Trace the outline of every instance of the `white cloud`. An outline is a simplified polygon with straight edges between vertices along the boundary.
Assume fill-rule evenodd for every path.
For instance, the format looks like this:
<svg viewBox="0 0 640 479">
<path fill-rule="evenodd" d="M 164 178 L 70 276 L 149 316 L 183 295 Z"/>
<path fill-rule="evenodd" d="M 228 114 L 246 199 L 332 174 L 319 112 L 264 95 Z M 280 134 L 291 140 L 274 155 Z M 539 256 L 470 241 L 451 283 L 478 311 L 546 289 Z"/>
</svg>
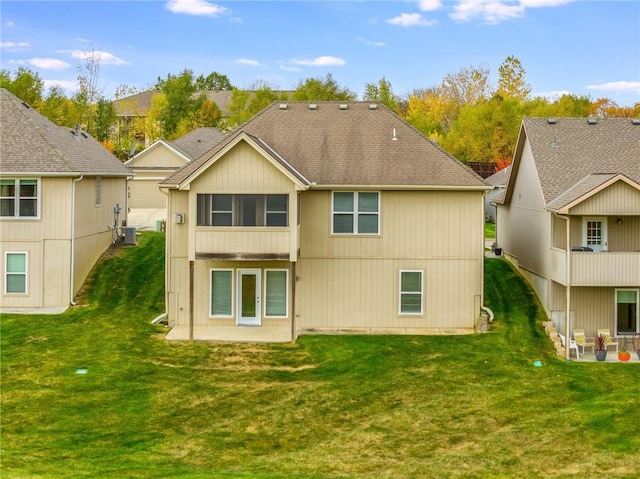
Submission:
<svg viewBox="0 0 640 479">
<path fill-rule="evenodd" d="M 327 56 L 321 56 L 313 59 L 292 60 L 291 64 L 292 63 L 297 65 L 312 66 L 342 66 L 346 64 L 345 60 L 337 57 Z"/>
<path fill-rule="evenodd" d="M 586 89 L 591 90 L 603 91 L 610 92 L 623 93 L 640 94 L 640 82 L 616 81 L 618 82 L 609 82 L 600 84 L 590 85 L 586 86 Z"/>
<path fill-rule="evenodd" d="M 286 64 L 279 64 L 279 69 L 284 71 L 291 72 L 300 72 L 303 71 L 299 68 L 285 65 Z"/>
<path fill-rule="evenodd" d="M 462 21 L 470 21 L 477 18 L 482 20 L 487 23 L 494 24 L 507 20 L 523 17 L 527 8 L 550 7 L 555 7 L 569 3 L 575 0 L 468 0 L 460 0 L 454 7 L 454 13 L 450 14 L 451 19 Z"/>
<path fill-rule="evenodd" d="M 554 90 L 556 91 L 544 92 L 532 92 L 531 96 L 535 98 L 536 97 L 540 97 L 549 99 L 553 100 L 558 99 L 565 95 L 570 95 L 571 93 L 567 90 Z"/>
<path fill-rule="evenodd" d="M 15 27 L 15 23 L 12 21 L 8 21 L 4 23 L 7 28 L 11 28 Z"/>
<path fill-rule="evenodd" d="M 404 13 L 396 17 L 392 18 L 386 20 L 387 23 L 404 27 L 419 26 L 430 26 L 435 24 L 435 21 L 428 20 L 424 18 L 421 14 L 417 13 L 407 14 L 409 13 Z"/>
<path fill-rule="evenodd" d="M 27 42 L 0 42 L 0 48 L 11 50 L 27 48 L 31 45 Z"/>
<path fill-rule="evenodd" d="M 358 41 L 365 45 L 369 46 L 380 47 L 385 47 L 388 45 L 384 42 L 376 41 L 372 41 L 365 39 L 361 37 L 358 37 Z"/>
<path fill-rule="evenodd" d="M 28 63 L 38 68 L 45 70 L 63 70 L 67 69 L 72 66 L 70 64 L 60 60 L 52 58 L 33 58 L 26 61 L 29 62 Z"/>
<path fill-rule="evenodd" d="M 43 80 L 44 87 L 47 90 L 54 86 L 58 86 L 68 92 L 74 92 L 78 89 L 78 85 L 76 81 L 60 80 Z"/>
<path fill-rule="evenodd" d="M 236 63 L 241 64 L 252 66 L 264 66 L 263 64 L 258 61 L 254 60 L 241 58 L 235 61 Z"/>
<path fill-rule="evenodd" d="M 86 60 L 91 57 L 95 57 L 99 60 L 101 65 L 128 65 L 129 63 L 122 59 L 108 52 L 95 50 L 91 51 L 76 50 L 72 51 L 59 50 L 57 53 L 69 53 L 73 58 L 82 60 Z"/>
<path fill-rule="evenodd" d="M 421 11 L 431 11 L 439 9 L 443 6 L 441 0 L 419 0 L 418 2 L 418 6 Z"/>
<path fill-rule="evenodd" d="M 208 16 L 216 18 L 230 11 L 225 7 L 213 4 L 203 0 L 170 0 L 165 5 L 166 9 L 174 13 L 201 16 Z"/>
</svg>

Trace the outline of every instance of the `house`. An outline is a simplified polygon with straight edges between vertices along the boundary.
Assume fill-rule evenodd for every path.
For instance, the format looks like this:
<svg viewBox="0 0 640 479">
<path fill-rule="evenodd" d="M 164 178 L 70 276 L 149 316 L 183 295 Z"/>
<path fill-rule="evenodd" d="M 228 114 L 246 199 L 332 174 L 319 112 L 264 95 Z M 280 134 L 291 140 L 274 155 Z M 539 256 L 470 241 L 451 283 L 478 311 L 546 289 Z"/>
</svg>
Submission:
<svg viewBox="0 0 640 479">
<path fill-rule="evenodd" d="M 496 214 L 496 207 L 494 203 L 495 200 L 502 197 L 511 169 L 511 165 L 510 165 L 485 178 L 486 183 L 494 188 L 485 196 L 485 219 L 488 221 L 495 222 Z"/>
<path fill-rule="evenodd" d="M 215 147 L 162 182 L 160 186 L 168 195 L 168 222 L 166 256 L 168 339 L 292 341 L 302 334 L 327 333 L 402 334 L 473 333 L 483 308 L 483 196 L 490 188 L 482 179 L 380 103 L 330 102 L 275 102 L 230 134 Z"/>
<path fill-rule="evenodd" d="M 507 258 L 514 262 L 533 286 L 547 313 L 560 333 L 571 336 L 574 328 L 583 329 L 592 337 L 598 328 L 608 328 L 618 336 L 640 333 L 640 119 L 552 118 L 525 118 L 522 122 L 512 164 L 512 169 L 503 198 L 497 201 L 497 240 Z"/>
<path fill-rule="evenodd" d="M 224 138 L 224 134 L 215 128 L 198 128 L 172 142 L 159 140 L 133 157 L 125 163 L 136 176 L 128 183 L 129 206 L 130 212 L 129 217 L 131 226 L 145 228 L 148 218 L 166 219 L 166 195 L 161 192 L 158 187 L 159 182 L 211 148 Z"/>
<path fill-rule="evenodd" d="M 148 147 L 150 142 L 146 137 L 142 127 L 142 123 L 146 117 L 151 107 L 153 98 L 158 92 L 150 90 L 139 93 L 115 100 L 113 102 L 116 113 L 118 138 L 128 136 L 133 132 L 139 147 Z M 220 110 L 222 117 L 225 118 L 230 116 L 229 107 L 232 97 L 233 91 L 214 90 L 204 92 L 209 100 L 214 102 Z M 295 91 L 291 90 L 277 90 L 273 92 L 279 96 L 285 95 L 291 97 Z M 249 90 L 249 100 L 256 96 L 256 90 Z M 200 95 L 203 92 L 197 91 L 194 96 Z"/>
<path fill-rule="evenodd" d="M 126 220 L 127 178 L 131 173 L 120 161 L 84 131 L 57 126 L 5 89 L 0 89 L 1 126 L 0 147 L 0 271 L 2 271 L 0 307 L 2 311 L 62 311 L 69 306 L 96 261 L 120 233 L 120 220 Z"/>
</svg>

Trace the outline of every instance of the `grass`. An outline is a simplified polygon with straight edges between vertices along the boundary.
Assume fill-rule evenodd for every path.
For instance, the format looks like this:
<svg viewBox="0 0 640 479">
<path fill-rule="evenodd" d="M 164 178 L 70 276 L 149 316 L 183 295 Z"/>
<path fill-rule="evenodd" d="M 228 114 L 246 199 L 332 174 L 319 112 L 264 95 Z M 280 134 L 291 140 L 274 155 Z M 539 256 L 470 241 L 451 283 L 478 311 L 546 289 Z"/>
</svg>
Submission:
<svg viewBox="0 0 640 479">
<path fill-rule="evenodd" d="M 166 330 L 149 322 L 163 310 L 163 234 L 150 232 L 142 234 L 137 247 L 127 247 L 100 262 L 79 305 L 58 316 L 5 315 L 2 319 L 2 396 L 1 477 L 6 478 L 340 478 L 586 478 L 601 474 L 608 478 L 636 478 L 640 467 L 639 369 L 636 364 L 566 362 L 557 358 L 539 323 L 544 318 L 530 289 L 503 259 L 486 259 L 486 301 L 497 316 L 490 333 L 465 336 L 303 336 L 294 344 L 168 343 L 162 338 Z M 532 367 L 538 359 L 544 366 Z"/>
<path fill-rule="evenodd" d="M 496 226 L 494 222 L 489 221 L 485 221 L 485 227 L 484 231 L 485 231 L 484 235 L 486 240 L 495 240 L 496 236 L 495 226 L 496 228 Z"/>
</svg>

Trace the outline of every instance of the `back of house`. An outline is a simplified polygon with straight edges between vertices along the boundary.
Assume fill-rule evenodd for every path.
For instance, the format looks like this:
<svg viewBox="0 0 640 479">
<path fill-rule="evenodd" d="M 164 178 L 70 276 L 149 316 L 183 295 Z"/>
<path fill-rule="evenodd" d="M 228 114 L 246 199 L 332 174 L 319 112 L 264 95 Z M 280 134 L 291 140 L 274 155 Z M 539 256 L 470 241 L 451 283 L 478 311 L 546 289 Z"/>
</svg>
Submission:
<svg viewBox="0 0 640 479">
<path fill-rule="evenodd" d="M 167 278 L 167 311 L 172 328 L 168 338 L 263 341 L 291 341 L 301 334 L 330 333 L 440 334 L 473 332 L 480 314 L 483 300 L 483 196 L 490 188 L 481 178 L 381 104 L 361 102 L 275 102 L 225 138 L 222 142 L 160 184 L 168 195 Z"/>
</svg>

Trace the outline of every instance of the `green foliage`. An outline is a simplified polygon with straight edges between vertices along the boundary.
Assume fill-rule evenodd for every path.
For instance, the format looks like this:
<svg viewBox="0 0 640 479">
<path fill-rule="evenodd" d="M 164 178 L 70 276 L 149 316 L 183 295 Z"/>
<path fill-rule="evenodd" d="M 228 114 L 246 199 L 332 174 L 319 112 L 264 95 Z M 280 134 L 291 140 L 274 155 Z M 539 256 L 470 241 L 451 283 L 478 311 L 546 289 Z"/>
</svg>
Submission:
<svg viewBox="0 0 640 479">
<path fill-rule="evenodd" d="M 372 101 L 379 102 L 386 106 L 392 110 L 398 112 L 400 100 L 394 93 L 390 81 L 389 83 L 384 76 L 378 83 L 377 85 L 369 83 L 365 84 L 365 91 L 363 97 L 363 101 Z"/>
<path fill-rule="evenodd" d="M 86 295 L 79 299 L 79 305 L 58 316 L 3 315 L 0 326 L 2 389 L 2 477 L 151 478 L 332 478 L 435 477 L 449 479 L 511 477 L 635 477 L 639 468 L 640 427 L 638 365 L 566 362 L 557 358 L 539 322 L 545 317 L 530 288 L 504 259 L 486 259 L 485 302 L 497 315 L 489 333 L 457 336 L 303 336 L 294 344 L 169 343 L 162 338 L 166 330 L 149 322 L 164 309 L 164 234 L 145 231 L 135 246 L 112 251 L 94 268 Z M 544 367 L 531 366 L 538 359 Z"/>
<path fill-rule="evenodd" d="M 37 72 L 34 72 L 28 68 L 20 66 L 15 72 L 3 69 L 0 75 L 0 87 L 4 88 L 19 98 L 33 107 L 37 109 L 42 99 L 44 83 Z"/>
<path fill-rule="evenodd" d="M 202 75 L 198 76 L 195 80 L 195 87 L 197 91 L 230 91 L 234 88 L 229 79 L 226 75 L 221 74 L 217 72 L 213 72 L 205 77 Z"/>
<path fill-rule="evenodd" d="M 357 95 L 346 87 L 340 86 L 333 78 L 331 74 L 327 74 L 325 78 L 310 78 L 299 82 L 293 95 L 291 100 L 298 101 L 351 101 L 356 99 Z"/>
<path fill-rule="evenodd" d="M 97 101 L 96 107 L 95 124 L 95 131 L 93 133 L 98 141 L 102 142 L 107 141 L 110 137 L 113 126 L 116 122 L 116 112 L 113 103 L 102 98 Z"/>
<path fill-rule="evenodd" d="M 503 63 L 498 69 L 499 79 L 496 93 L 505 98 L 514 98 L 524 102 L 527 99 L 531 91 L 530 85 L 526 82 L 525 77 L 526 72 L 519 59 L 513 56 L 508 56 Z"/>
</svg>

